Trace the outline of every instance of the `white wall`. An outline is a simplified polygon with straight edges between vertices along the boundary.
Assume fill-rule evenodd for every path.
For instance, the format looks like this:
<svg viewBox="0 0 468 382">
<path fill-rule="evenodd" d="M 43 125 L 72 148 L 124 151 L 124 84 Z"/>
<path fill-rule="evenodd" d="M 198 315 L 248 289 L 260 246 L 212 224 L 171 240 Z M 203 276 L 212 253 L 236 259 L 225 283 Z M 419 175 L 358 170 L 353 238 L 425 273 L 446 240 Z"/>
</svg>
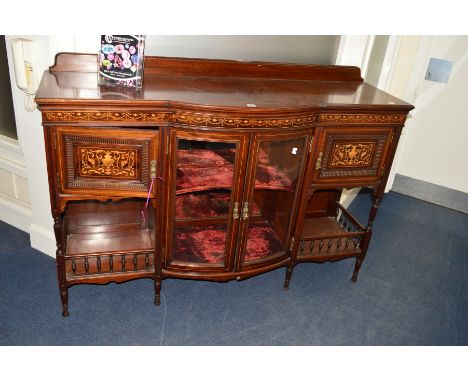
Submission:
<svg viewBox="0 0 468 382">
<path fill-rule="evenodd" d="M 27 227 L 17 227 L 30 232 L 31 246 L 53 256 L 55 252 L 55 241 L 53 233 L 53 221 L 51 216 L 44 142 L 40 113 L 36 110 L 29 113 L 24 107 L 24 95 L 21 90 L 17 88 L 14 73 L 10 39 L 17 37 L 25 37 L 34 41 L 40 53 L 37 58 L 36 70 L 41 73 L 52 64 L 54 55 L 51 50 L 50 36 L 6 36 L 7 52 L 9 63 L 12 92 L 18 135 L 18 157 L 24 167 L 27 182 L 23 181 L 23 186 L 29 197 L 29 207 L 31 214 L 27 222 Z M 16 217 L 11 215 L 15 212 L 18 216 L 20 211 L 3 211 L 1 219 L 14 224 Z M 11 160 L 13 153 L 3 153 Z"/>
<path fill-rule="evenodd" d="M 9 67 L 2 62 L 2 66 L 0 73 L 0 134 L 6 134 L 10 137 L 0 135 L 0 217 L 4 216 L 6 222 L 22 228 L 28 230 L 32 213 L 29 203 L 26 168 L 23 154 L 16 138 L 16 126 L 11 92 Z M 0 41 L 1 57 L 6 59 L 6 42 L 2 35 Z"/>
<path fill-rule="evenodd" d="M 347 65 L 360 67 L 362 72 L 366 71 L 370 51 L 372 47 L 372 41 L 371 36 L 365 35 L 350 35 L 341 37 L 336 59 L 335 64 L 338 65 Z"/>
<path fill-rule="evenodd" d="M 454 66 L 448 84 L 437 83 L 423 79 L 424 71 L 419 70 L 414 75 L 418 77 L 419 83 L 411 90 L 415 97 L 413 117 L 407 123 L 405 136 L 396 167 L 396 172 L 406 176 L 463 192 L 468 192 L 468 120 L 466 116 L 466 110 L 468 103 L 468 36 L 434 36 L 428 55 L 418 60 L 427 64 L 429 57 L 439 58 L 454 61 Z M 402 70 L 402 74 L 409 76 L 410 68 Z M 394 91 L 398 89 L 398 84 Z M 417 64 L 416 60 L 413 65 Z"/>
<path fill-rule="evenodd" d="M 145 54 L 157 56 L 205 58 L 262 61 L 270 61 L 321 64 L 334 64 L 340 41 L 340 36 L 280 36 L 274 35 L 252 36 L 247 35 L 199 36 L 180 35 L 176 36 L 166 35 L 147 35 L 146 39 Z M 65 49 L 76 51 L 93 53 L 99 50 L 100 35 L 81 35 L 77 36 L 63 35 L 54 37 L 59 51 Z"/>
<path fill-rule="evenodd" d="M 430 49 L 432 45 L 432 37 L 426 36 L 391 36 L 389 41 L 382 71 L 384 75 L 380 78 L 378 87 L 383 90 L 414 105 L 416 99 L 418 90 L 424 74 Z M 413 109 L 410 113 L 402 130 L 399 143 L 388 179 L 385 192 L 388 192 L 392 187 L 397 170 L 402 151 L 405 144 L 406 133 L 415 112 Z"/>
<path fill-rule="evenodd" d="M 180 57 L 209 58 L 261 61 L 268 61 L 321 64 L 334 64 L 336 57 L 340 36 L 251 36 L 245 35 L 239 36 L 147 36 L 146 54 L 150 55 Z"/>
<path fill-rule="evenodd" d="M 365 77 L 365 81 L 370 84 L 377 87 L 380 79 L 383 65 L 387 49 L 390 36 L 375 36 L 369 59 L 368 67 L 367 72 Z"/>
</svg>

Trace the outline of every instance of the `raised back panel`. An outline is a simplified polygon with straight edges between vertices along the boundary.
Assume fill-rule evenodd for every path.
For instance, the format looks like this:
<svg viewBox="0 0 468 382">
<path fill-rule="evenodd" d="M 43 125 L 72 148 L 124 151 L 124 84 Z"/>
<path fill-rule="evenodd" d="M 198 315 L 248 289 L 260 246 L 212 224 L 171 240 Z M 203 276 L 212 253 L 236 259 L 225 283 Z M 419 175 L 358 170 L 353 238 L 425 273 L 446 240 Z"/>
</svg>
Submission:
<svg viewBox="0 0 468 382">
<path fill-rule="evenodd" d="M 179 76 L 228 77 L 245 78 L 263 78 L 293 80 L 337 81 L 350 82 L 363 82 L 359 68 L 350 66 L 332 66 L 278 63 L 265 62 L 204 59 L 145 56 L 144 74 Z M 56 57 L 54 65 L 50 67 L 50 72 L 97 72 L 97 54 L 69 53 L 59 53 Z"/>
</svg>

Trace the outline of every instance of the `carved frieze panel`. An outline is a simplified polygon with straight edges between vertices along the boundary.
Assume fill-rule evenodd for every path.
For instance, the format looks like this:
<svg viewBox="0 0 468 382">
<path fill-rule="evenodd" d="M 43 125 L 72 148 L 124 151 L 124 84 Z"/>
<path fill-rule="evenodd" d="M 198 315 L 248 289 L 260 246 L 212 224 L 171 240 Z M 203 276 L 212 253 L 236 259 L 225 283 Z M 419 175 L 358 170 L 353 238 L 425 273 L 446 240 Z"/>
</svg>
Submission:
<svg viewBox="0 0 468 382">
<path fill-rule="evenodd" d="M 122 112 L 100 111 L 47 111 L 43 113 L 43 118 L 45 121 L 56 122 L 72 122 L 93 121 L 97 122 L 102 121 L 110 121 L 141 122 L 139 121 L 148 122 L 165 122 L 169 120 L 171 115 L 170 113 L 135 112 Z"/>
<path fill-rule="evenodd" d="M 318 122 L 322 123 L 326 123 L 355 124 L 377 124 L 386 123 L 384 124 L 393 123 L 404 123 L 406 119 L 406 114 L 359 114 L 345 113 L 347 114 L 339 113 L 321 113 L 318 118 Z"/>
<path fill-rule="evenodd" d="M 312 126 L 316 120 L 316 114 L 296 117 L 282 118 L 272 118 L 250 117 L 241 118 L 237 117 L 232 118 L 207 114 L 179 112 L 164 113 L 144 112 L 139 111 L 133 112 L 90 111 L 44 111 L 42 120 L 50 122 L 117 122 L 119 121 L 132 122 L 172 123 L 198 126 L 221 127 L 244 128 L 275 128 L 301 126 Z"/>
</svg>

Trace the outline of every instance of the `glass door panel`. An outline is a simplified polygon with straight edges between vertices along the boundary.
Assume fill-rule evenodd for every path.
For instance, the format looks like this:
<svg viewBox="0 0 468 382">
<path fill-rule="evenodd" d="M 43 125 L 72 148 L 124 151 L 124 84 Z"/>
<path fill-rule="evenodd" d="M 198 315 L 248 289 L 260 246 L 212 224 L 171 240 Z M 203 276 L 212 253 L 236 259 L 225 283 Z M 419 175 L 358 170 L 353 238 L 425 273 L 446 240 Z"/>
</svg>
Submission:
<svg viewBox="0 0 468 382">
<path fill-rule="evenodd" d="M 247 241 L 243 259 L 244 263 L 255 262 L 272 257 L 279 256 L 286 253 L 291 228 L 290 224 L 297 198 L 298 182 L 305 160 L 307 136 L 306 135 L 279 140 L 262 140 L 261 135 L 257 141 L 254 150 L 256 156 L 253 169 L 255 176 L 252 190 L 249 197 L 250 205 L 243 205 L 243 219 L 248 216 Z"/>
<path fill-rule="evenodd" d="M 202 141 L 200 132 L 196 137 L 178 137 L 174 140 L 176 148 L 174 162 L 175 175 L 173 192 L 174 210 L 171 262 L 188 266 L 228 266 L 227 255 L 230 251 L 230 233 L 232 229 L 232 208 L 237 207 L 239 203 L 235 198 L 239 194 L 235 180 L 239 175 L 240 168 L 237 164 L 241 141 L 236 141 L 211 138 Z"/>
</svg>

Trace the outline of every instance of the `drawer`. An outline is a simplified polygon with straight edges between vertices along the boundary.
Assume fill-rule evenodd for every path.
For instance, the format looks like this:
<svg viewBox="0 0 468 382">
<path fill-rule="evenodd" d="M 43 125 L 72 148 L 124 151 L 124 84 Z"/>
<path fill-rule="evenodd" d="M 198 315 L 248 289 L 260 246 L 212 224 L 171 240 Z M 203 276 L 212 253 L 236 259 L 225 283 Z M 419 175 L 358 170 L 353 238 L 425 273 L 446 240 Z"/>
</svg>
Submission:
<svg viewBox="0 0 468 382">
<path fill-rule="evenodd" d="M 373 182 L 377 182 L 383 174 L 388 157 L 390 145 L 393 137 L 393 129 L 382 127 L 356 127 L 351 128 L 339 127 L 320 127 L 317 132 L 317 143 L 314 151 L 313 182 L 317 184 L 325 184 L 336 183 L 340 184 Z"/>
<path fill-rule="evenodd" d="M 60 192 L 68 194 L 78 194 L 140 196 L 146 196 L 150 186 L 151 178 L 150 172 L 157 168 L 158 131 L 150 130 L 102 128 L 56 127 L 52 139 L 56 139 L 57 162 Z"/>
</svg>

